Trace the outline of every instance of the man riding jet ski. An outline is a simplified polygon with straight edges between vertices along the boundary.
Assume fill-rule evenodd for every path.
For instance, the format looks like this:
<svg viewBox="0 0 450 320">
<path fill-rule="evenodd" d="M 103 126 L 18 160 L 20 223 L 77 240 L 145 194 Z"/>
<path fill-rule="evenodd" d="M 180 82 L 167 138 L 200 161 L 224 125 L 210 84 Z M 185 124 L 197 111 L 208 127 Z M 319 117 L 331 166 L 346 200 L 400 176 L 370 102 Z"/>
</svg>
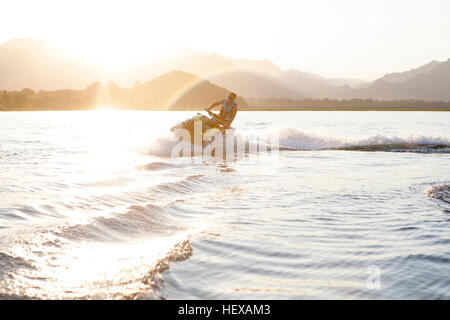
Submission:
<svg viewBox="0 0 450 320">
<path fill-rule="evenodd" d="M 209 136 L 213 135 L 219 131 L 224 134 L 226 130 L 231 129 L 231 124 L 235 117 L 238 110 L 236 101 L 236 93 L 231 92 L 226 99 L 218 101 L 214 103 L 209 107 L 205 109 L 207 111 L 211 118 L 208 117 L 199 113 L 195 116 L 180 123 L 171 128 L 172 132 L 182 129 L 188 130 L 191 136 L 191 143 L 194 144 L 194 129 L 196 121 L 201 121 L 202 133 L 203 137 L 207 131 Z M 211 113 L 211 109 L 221 104 L 221 109 L 218 115 L 212 112 Z"/>
</svg>

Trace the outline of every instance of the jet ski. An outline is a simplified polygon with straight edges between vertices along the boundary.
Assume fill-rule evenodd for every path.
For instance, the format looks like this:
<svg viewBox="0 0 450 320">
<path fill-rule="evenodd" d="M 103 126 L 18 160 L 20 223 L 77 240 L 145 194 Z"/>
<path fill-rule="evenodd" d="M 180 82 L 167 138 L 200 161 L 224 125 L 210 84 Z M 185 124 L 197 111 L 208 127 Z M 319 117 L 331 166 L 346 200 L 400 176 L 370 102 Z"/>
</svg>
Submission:
<svg viewBox="0 0 450 320">
<path fill-rule="evenodd" d="M 201 135 L 202 137 L 201 142 L 204 147 L 210 141 L 211 137 L 218 133 L 225 134 L 226 129 L 222 126 L 217 115 L 207 109 L 205 109 L 208 113 L 210 117 L 208 117 L 200 113 L 198 113 L 194 116 L 188 119 L 173 126 L 170 130 L 175 133 L 178 131 L 183 129 L 189 131 L 191 139 L 191 144 L 195 144 L 194 137 L 194 133 L 195 123 L 200 123 L 196 125 L 201 125 Z M 231 128 L 230 129 L 235 130 Z"/>
</svg>

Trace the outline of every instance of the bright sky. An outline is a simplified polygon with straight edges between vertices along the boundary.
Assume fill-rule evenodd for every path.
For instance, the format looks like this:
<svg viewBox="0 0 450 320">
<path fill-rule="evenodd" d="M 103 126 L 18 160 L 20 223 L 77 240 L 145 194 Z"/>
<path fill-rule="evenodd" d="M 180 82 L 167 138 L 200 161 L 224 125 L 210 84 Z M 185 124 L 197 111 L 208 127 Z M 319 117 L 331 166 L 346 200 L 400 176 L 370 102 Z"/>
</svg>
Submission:
<svg viewBox="0 0 450 320">
<path fill-rule="evenodd" d="M 141 55 L 155 55 L 169 47 L 181 45 L 204 51 L 235 57 L 253 59 L 266 58 L 285 68 L 295 68 L 331 77 L 354 77 L 370 79 L 388 72 L 408 70 L 434 60 L 447 60 L 450 56 L 450 0 L 362 0 L 266 1 L 232 0 L 222 1 L 204 0 L 174 1 L 170 0 L 152 1 L 115 0 L 95 1 L 6 0 L 1 3 L 0 20 L 0 42 L 31 35 L 55 39 L 64 46 L 94 57 L 137 57 Z"/>
</svg>

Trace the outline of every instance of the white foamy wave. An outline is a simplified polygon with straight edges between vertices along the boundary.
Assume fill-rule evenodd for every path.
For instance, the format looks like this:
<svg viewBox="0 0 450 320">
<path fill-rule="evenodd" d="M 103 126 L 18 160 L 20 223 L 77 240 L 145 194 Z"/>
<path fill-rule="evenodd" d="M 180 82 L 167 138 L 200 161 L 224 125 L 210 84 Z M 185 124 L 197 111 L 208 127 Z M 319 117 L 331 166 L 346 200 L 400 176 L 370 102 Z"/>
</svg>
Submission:
<svg viewBox="0 0 450 320">
<path fill-rule="evenodd" d="M 432 186 L 426 189 L 424 193 L 429 197 L 432 198 L 441 200 L 445 202 L 450 203 L 450 184 L 439 184 L 441 185 Z"/>
<path fill-rule="evenodd" d="M 312 133 L 307 133 L 294 128 L 286 128 L 279 131 L 279 141 L 280 149 L 284 148 L 300 150 L 331 150 L 380 151 L 421 151 L 428 152 L 432 151 L 445 152 L 450 152 L 450 137 L 439 137 L 417 136 L 412 135 L 404 136 L 393 136 L 377 135 L 363 139 L 340 139 L 327 136 L 323 136 Z"/>
<path fill-rule="evenodd" d="M 174 135 L 173 134 L 169 134 L 169 135 L 162 137 L 159 138 L 154 141 L 148 150 L 151 155 L 160 156 L 170 156 L 171 154 L 172 149 L 179 143 L 179 139 Z"/>
<path fill-rule="evenodd" d="M 189 151 L 182 153 L 181 150 L 189 150 L 193 149 L 192 152 L 199 153 L 201 152 L 201 146 L 193 146 L 190 142 L 180 141 L 178 136 L 174 134 L 170 134 L 163 137 L 158 138 L 153 142 L 148 151 L 152 155 L 162 157 L 170 157 L 174 154 L 176 158 L 181 155 L 187 155 L 191 153 Z M 181 152 L 175 152 L 179 150 Z"/>
<path fill-rule="evenodd" d="M 280 147 L 285 147 L 285 148 L 314 150 L 339 147 L 344 145 L 346 143 L 340 140 L 330 137 L 323 137 L 315 134 L 307 133 L 298 130 L 294 128 L 286 128 L 279 131 L 279 143 Z"/>
<path fill-rule="evenodd" d="M 237 133 L 232 134 L 232 138 L 236 140 L 238 143 L 246 145 L 246 149 L 255 149 L 263 145 L 276 145 L 274 138 L 276 137 L 278 141 L 278 146 L 280 150 L 338 150 L 359 151 L 426 152 L 450 153 L 450 137 L 438 137 L 414 135 L 395 136 L 381 135 L 376 135 L 366 138 L 336 138 L 329 136 L 301 131 L 295 128 L 288 127 L 274 132 L 266 132 L 258 134 L 252 134 L 248 135 Z M 190 142 L 180 142 L 177 136 L 172 134 L 156 139 L 150 147 L 149 152 L 152 155 L 164 157 L 171 156 L 175 146 L 178 149 L 190 150 L 191 146 Z M 198 148 L 197 152 L 201 153 L 201 146 L 194 146 L 194 148 Z"/>
<path fill-rule="evenodd" d="M 156 139 L 148 149 L 148 154 L 161 157 L 171 157 L 173 154 L 176 158 L 181 155 L 188 156 L 191 154 L 201 154 L 204 149 L 201 145 L 194 145 L 189 142 L 184 141 L 179 139 L 179 137 L 174 134 L 169 134 L 169 135 Z M 249 145 L 256 150 L 261 143 L 257 141 L 250 141 L 249 137 L 247 137 L 237 134 L 230 134 L 227 138 L 235 139 L 236 142 L 242 145 L 247 145 L 247 150 Z M 187 152 L 180 152 L 184 150 Z"/>
</svg>

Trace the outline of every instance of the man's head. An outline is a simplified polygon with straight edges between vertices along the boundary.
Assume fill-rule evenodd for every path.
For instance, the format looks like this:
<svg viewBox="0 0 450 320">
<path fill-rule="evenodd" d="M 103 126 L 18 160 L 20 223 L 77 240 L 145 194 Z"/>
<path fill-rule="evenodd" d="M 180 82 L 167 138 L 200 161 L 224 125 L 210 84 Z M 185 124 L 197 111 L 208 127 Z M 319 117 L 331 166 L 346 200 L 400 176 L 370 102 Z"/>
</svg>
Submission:
<svg viewBox="0 0 450 320">
<path fill-rule="evenodd" d="M 230 101 L 234 101 L 236 98 L 236 94 L 233 92 L 231 92 L 228 96 L 228 98 Z"/>
</svg>

